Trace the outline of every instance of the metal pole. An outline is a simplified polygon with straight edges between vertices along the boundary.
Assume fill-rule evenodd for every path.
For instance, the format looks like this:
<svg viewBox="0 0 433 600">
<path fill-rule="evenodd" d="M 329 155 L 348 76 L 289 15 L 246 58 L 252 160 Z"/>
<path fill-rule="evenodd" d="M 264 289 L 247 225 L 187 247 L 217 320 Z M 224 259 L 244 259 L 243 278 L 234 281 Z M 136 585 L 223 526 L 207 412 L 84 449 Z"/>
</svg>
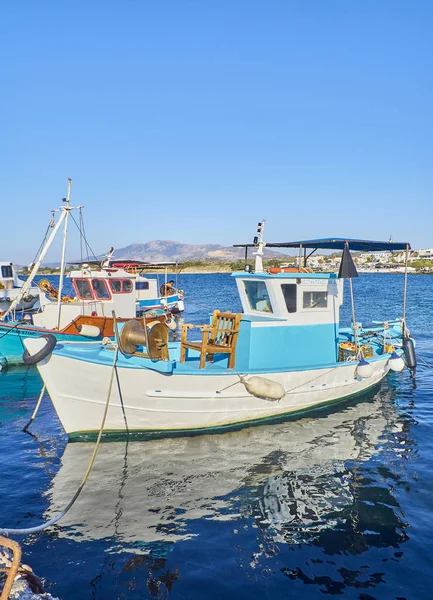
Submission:
<svg viewBox="0 0 433 600">
<path fill-rule="evenodd" d="M 61 307 L 62 292 L 63 286 L 65 266 L 65 259 L 67 236 L 67 230 L 68 220 L 70 208 L 70 193 L 72 180 L 68 177 L 68 192 L 66 201 L 66 205 L 64 209 L 65 213 L 66 213 L 63 234 L 62 254 L 61 261 L 61 267 L 59 285 L 58 294 L 57 317 L 57 329 L 60 329 Z"/>
<path fill-rule="evenodd" d="M 354 295 L 353 291 L 352 278 L 349 278 L 349 282 L 351 298 L 352 321 L 352 328 L 353 326 L 355 344 L 357 348 L 357 356 L 359 353 L 359 344 L 355 314 Z"/>
<path fill-rule="evenodd" d="M 407 288 L 408 272 L 409 244 L 406 244 L 405 263 L 404 287 L 403 308 L 402 331 L 402 338 L 406 337 L 406 321 L 407 299 Z"/>
<path fill-rule="evenodd" d="M 302 267 L 302 244 L 300 244 L 299 249 L 299 256 L 298 265 L 300 271 Z"/>
<path fill-rule="evenodd" d="M 50 236 L 40 254 L 30 274 L 24 284 L 20 290 L 20 292 L 15 299 L 11 304 L 9 308 L 0 318 L 2 320 L 16 307 L 27 292 L 31 285 L 34 278 L 37 273 L 42 262 L 52 242 L 56 235 L 59 228 L 65 217 L 65 213 L 63 211 L 60 216 L 59 220 L 55 226 Z"/>
</svg>

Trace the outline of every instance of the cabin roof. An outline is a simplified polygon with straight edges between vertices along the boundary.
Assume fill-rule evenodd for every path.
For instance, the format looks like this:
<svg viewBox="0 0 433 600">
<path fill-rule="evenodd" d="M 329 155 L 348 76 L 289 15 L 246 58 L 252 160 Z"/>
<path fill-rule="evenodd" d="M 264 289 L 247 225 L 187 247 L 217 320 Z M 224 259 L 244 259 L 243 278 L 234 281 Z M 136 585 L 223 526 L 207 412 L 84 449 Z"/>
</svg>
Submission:
<svg viewBox="0 0 433 600">
<path fill-rule="evenodd" d="M 350 250 L 357 251 L 370 251 L 372 252 L 410 249 L 410 244 L 407 242 L 388 242 L 346 238 L 318 238 L 320 239 L 293 241 L 295 242 L 286 242 L 266 243 L 266 247 L 283 248 L 297 248 L 318 249 L 343 250 L 347 244 Z M 255 244 L 235 244 L 234 247 L 255 247 Z"/>
<path fill-rule="evenodd" d="M 292 272 L 270 273 L 266 271 L 260 272 L 252 272 L 238 271 L 231 274 L 234 278 L 269 279 L 337 279 L 337 273 L 329 272 Z"/>
<path fill-rule="evenodd" d="M 155 262 L 151 263 L 143 261 L 136 260 L 120 259 L 114 259 L 109 261 L 109 267 L 113 267 L 122 268 L 125 266 L 140 268 L 157 268 L 180 265 L 182 264 L 181 262 L 173 261 Z M 75 265 L 79 266 L 81 265 L 98 266 L 100 269 L 106 261 L 103 259 L 99 260 L 91 260 L 75 261 L 67 263 L 70 265 Z"/>
</svg>

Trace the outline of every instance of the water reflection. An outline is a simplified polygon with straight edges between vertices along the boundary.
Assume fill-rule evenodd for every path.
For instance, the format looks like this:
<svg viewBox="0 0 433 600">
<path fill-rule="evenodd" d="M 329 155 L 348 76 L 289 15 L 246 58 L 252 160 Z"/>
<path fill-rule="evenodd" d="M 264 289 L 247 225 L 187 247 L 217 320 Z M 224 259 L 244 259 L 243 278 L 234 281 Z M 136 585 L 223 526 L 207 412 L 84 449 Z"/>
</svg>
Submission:
<svg viewBox="0 0 433 600">
<path fill-rule="evenodd" d="M 178 541 L 195 535 L 192 523 L 199 519 L 236 521 L 240 518 L 253 518 L 258 528 L 278 543 L 293 544 L 315 542 L 331 553 L 338 549 L 361 553 L 367 545 L 397 545 L 404 540 L 404 525 L 395 511 L 396 503 L 390 487 L 382 487 L 362 470 L 360 466 L 380 452 L 388 437 L 403 434 L 395 412 L 380 396 L 364 401 L 328 415 L 219 435 L 102 445 L 87 487 L 75 506 L 62 522 L 58 535 L 72 537 L 78 541 L 112 538 L 112 546 L 146 551 L 148 543 Z M 50 517 L 64 507 L 81 478 L 93 448 L 91 443 L 67 444 L 62 459 L 62 466 L 54 478 L 50 492 Z M 332 537 L 326 534 L 332 528 Z"/>
</svg>

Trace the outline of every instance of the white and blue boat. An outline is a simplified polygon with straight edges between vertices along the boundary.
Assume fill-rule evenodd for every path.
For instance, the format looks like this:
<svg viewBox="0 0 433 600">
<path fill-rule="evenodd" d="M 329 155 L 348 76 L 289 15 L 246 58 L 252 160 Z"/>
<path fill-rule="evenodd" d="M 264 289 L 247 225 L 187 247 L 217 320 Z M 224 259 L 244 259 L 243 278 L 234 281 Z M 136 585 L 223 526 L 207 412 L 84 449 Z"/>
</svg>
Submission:
<svg viewBox="0 0 433 600">
<path fill-rule="evenodd" d="M 12 262 L 0 262 L 0 313 L 6 312 L 17 297 L 20 293 L 24 283 L 19 277 Z M 26 311 L 32 309 L 39 299 L 39 290 L 37 286 L 33 286 L 28 289 L 25 295 L 21 297 L 16 307 L 18 311 Z"/>
<path fill-rule="evenodd" d="M 259 224 L 258 235 L 255 239 L 256 253 L 255 270 L 233 273 L 242 306 L 242 314 L 214 312 L 209 324 L 199 327 L 201 339 L 190 341 L 188 337 L 194 325 L 184 325 L 180 342 L 169 342 L 166 327 L 160 323 L 148 328 L 146 322 L 133 321 L 119 326 L 119 334 L 115 344 L 60 344 L 39 362 L 38 367 L 64 429 L 72 439 L 82 439 L 98 433 L 108 393 L 109 406 L 103 434 L 143 433 L 157 435 L 172 435 L 216 431 L 281 418 L 363 394 L 378 385 L 390 370 L 402 371 L 406 363 L 414 369 L 415 356 L 404 313 L 400 319 L 363 326 L 356 321 L 352 294 L 352 327 L 340 328 L 340 310 L 343 300 L 344 279 L 357 276 L 349 250 L 410 249 L 409 243 L 392 243 L 345 239 L 309 240 L 277 245 L 300 248 L 300 264 L 296 269 L 268 272 L 263 269 L 263 224 Z M 339 273 L 311 273 L 303 262 L 302 251 L 322 247 L 344 250 Z M 30 355 L 43 352 L 47 340 L 29 339 L 24 342 Z M 114 368 L 117 374 L 115 385 L 110 385 Z"/>
<path fill-rule="evenodd" d="M 177 263 L 154 264 L 150 263 L 110 261 L 113 250 L 102 260 L 76 262 L 78 268 L 65 275 L 65 255 L 68 219 L 72 210 L 79 210 L 82 224 L 81 207 L 70 207 L 71 180 L 68 180 L 68 197 L 64 199 L 64 205 L 54 212 L 38 255 L 27 279 L 17 284 L 12 264 L 0 264 L 0 304 L 7 301 L 4 312 L 0 315 L 0 368 L 25 362 L 33 365 L 33 359 L 24 353 L 23 340 L 50 334 L 50 344 L 54 344 L 53 337 L 58 341 L 66 342 L 80 339 L 87 342 L 114 336 L 112 312 L 115 311 L 119 320 L 125 320 L 146 314 L 149 321 L 166 321 L 167 315 L 171 323 L 171 314 L 183 311 L 183 292 L 159 294 L 157 279 L 145 277 L 142 272 L 153 270 L 157 267 L 165 269 L 165 284 L 167 279 L 167 268 Z M 58 288 L 48 279 L 39 281 L 39 287 L 32 286 L 34 279 L 50 246 L 63 223 L 63 246 Z M 70 296 L 64 293 L 64 279 L 68 280 L 73 292 Z M 31 311 L 27 310 L 38 300 L 39 304 Z M 54 218 L 55 212 L 60 215 L 56 223 Z"/>
</svg>

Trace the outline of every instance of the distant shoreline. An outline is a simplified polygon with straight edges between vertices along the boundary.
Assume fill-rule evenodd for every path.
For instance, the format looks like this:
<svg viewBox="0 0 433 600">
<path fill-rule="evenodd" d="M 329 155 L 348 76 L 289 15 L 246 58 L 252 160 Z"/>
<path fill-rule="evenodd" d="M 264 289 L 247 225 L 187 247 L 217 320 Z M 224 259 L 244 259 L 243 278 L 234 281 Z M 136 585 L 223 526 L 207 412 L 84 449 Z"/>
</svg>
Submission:
<svg viewBox="0 0 433 600">
<path fill-rule="evenodd" d="M 225 266 L 218 268 L 214 266 L 200 268 L 194 267 L 187 267 L 178 271 L 178 274 L 230 274 L 237 271 Z M 404 271 L 391 269 L 372 270 L 358 269 L 358 273 L 367 274 L 404 274 Z M 409 275 L 433 275 L 433 271 L 409 271 Z M 49 272 L 40 271 L 37 275 L 42 275 L 49 276 L 53 275 L 57 276 L 60 275 L 60 270 Z M 153 271 L 147 273 L 143 271 L 143 275 L 164 275 L 164 271 Z M 319 271 L 324 273 L 337 273 L 338 271 Z M 22 277 L 27 277 L 22 273 L 18 272 L 16 273 Z M 171 275 L 176 272 L 170 270 L 167 272 Z M 312 271 L 315 273 L 320 272 L 318 271 Z"/>
</svg>

